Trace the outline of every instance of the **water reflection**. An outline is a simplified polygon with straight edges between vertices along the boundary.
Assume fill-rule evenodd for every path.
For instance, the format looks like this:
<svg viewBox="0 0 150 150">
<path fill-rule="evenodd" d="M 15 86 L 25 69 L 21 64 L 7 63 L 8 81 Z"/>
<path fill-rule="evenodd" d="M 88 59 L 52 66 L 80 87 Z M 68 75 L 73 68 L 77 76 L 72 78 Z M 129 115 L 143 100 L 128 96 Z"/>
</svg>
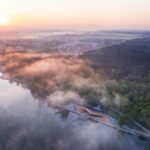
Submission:
<svg viewBox="0 0 150 150">
<path fill-rule="evenodd" d="M 135 137 L 131 137 L 126 135 L 119 135 L 115 130 L 93 122 L 87 121 L 83 119 L 72 113 L 68 113 L 65 119 L 61 118 L 61 116 L 55 114 L 57 110 L 50 108 L 45 104 L 39 104 L 37 100 L 35 100 L 28 89 L 25 89 L 15 83 L 11 84 L 6 80 L 0 79 L 0 149 L 13 150 L 30 150 L 28 149 L 36 150 L 51 149 L 62 150 L 71 149 L 76 150 L 80 149 L 84 150 L 91 150 L 103 149 L 118 150 L 122 149 L 127 150 L 133 149 L 140 150 L 148 149 L 148 145 Z M 73 107 L 70 104 L 69 108 Z"/>
<path fill-rule="evenodd" d="M 99 96 L 102 98 L 106 93 L 103 93 L 104 87 L 103 77 L 88 66 L 81 59 L 72 57 L 39 53 L 13 52 L 14 53 L 9 53 L 0 58 L 1 68 L 4 74 L 0 74 L 3 79 L 0 79 L 0 149 L 5 150 L 49 150 L 47 149 L 56 150 L 71 150 L 69 149 L 78 150 L 96 150 L 100 149 L 105 150 L 148 150 L 148 142 L 140 140 L 136 137 L 121 134 L 114 130 L 105 126 L 89 121 L 72 113 L 63 112 L 62 116 L 56 113 L 57 106 L 68 105 L 69 108 L 73 107 L 69 104 L 74 101 L 85 102 L 89 97 L 93 99 L 97 102 Z"/>
</svg>

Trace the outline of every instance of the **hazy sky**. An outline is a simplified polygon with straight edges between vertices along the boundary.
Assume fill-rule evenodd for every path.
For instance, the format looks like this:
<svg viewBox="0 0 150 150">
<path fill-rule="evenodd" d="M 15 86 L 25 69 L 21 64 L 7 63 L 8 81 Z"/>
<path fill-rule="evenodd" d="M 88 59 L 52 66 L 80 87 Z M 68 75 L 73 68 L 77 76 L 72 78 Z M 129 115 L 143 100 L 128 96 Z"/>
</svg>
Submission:
<svg viewBox="0 0 150 150">
<path fill-rule="evenodd" d="M 86 28 L 90 27 L 101 28 L 150 28 L 150 0 L 0 0 L 0 22 L 7 19 L 7 22 L 9 19 L 9 24 L 6 26 L 13 27 L 33 27 L 37 28 L 42 27 L 51 27 L 55 28 L 59 27 L 61 28 L 65 27 L 76 28 Z"/>
</svg>

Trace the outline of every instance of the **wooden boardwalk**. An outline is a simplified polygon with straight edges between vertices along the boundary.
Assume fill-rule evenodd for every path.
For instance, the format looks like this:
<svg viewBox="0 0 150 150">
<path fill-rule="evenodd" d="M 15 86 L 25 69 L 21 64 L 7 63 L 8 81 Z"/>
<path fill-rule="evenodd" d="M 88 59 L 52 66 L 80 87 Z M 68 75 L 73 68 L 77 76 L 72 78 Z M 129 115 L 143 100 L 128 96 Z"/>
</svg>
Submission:
<svg viewBox="0 0 150 150">
<path fill-rule="evenodd" d="M 120 127 L 116 122 L 116 124 L 112 122 L 112 118 L 108 115 L 100 111 L 95 111 L 91 109 L 86 107 L 87 106 L 83 106 L 79 104 L 74 104 L 75 108 L 74 110 L 69 109 L 65 107 L 59 107 L 58 105 L 59 110 L 56 114 L 63 112 L 65 110 L 66 110 L 71 113 L 73 113 L 79 116 L 80 116 L 84 113 L 88 114 L 86 115 L 88 116 L 84 119 L 88 119 L 97 123 L 99 123 L 106 126 L 114 129 L 124 133 L 127 134 L 137 136 L 150 141 L 150 134 L 146 132 L 143 132 L 129 128 L 129 127 L 126 129 L 122 127 Z"/>
</svg>

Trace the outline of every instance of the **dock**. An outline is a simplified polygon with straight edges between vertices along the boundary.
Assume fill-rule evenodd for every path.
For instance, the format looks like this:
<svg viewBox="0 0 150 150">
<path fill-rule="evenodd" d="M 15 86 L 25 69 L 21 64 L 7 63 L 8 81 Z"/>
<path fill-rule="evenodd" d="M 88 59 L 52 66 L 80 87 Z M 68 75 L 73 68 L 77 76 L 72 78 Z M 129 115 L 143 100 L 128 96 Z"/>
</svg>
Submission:
<svg viewBox="0 0 150 150">
<path fill-rule="evenodd" d="M 56 114 L 62 113 L 63 111 L 67 111 L 76 115 L 81 116 L 83 115 L 81 114 L 87 114 L 87 118 L 86 116 L 85 120 L 90 120 L 92 121 L 103 125 L 114 129 L 120 132 L 123 132 L 125 134 L 136 136 L 144 139 L 150 141 L 150 134 L 148 132 L 144 132 L 132 129 L 128 127 L 126 128 L 124 128 L 120 126 L 116 123 L 113 123 L 112 121 L 112 117 L 111 117 L 103 112 L 92 109 L 89 108 L 85 106 L 78 104 L 73 104 L 74 106 L 74 110 L 71 109 L 66 107 L 62 107 L 58 106 L 58 108 L 59 108 L 57 113 Z"/>
</svg>

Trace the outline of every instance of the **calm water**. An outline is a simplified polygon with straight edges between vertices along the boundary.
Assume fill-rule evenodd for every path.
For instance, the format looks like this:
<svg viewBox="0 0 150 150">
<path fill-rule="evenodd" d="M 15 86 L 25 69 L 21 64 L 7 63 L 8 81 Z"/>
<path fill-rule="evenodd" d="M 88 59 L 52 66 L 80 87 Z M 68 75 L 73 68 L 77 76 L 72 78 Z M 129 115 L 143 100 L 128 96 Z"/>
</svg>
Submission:
<svg viewBox="0 0 150 150">
<path fill-rule="evenodd" d="M 107 149 L 120 150 L 134 150 L 132 149 L 141 150 L 149 150 L 149 142 L 140 140 L 136 137 L 123 134 L 119 133 L 112 129 L 96 123 L 88 121 L 83 118 L 71 113 L 65 118 L 63 118 L 58 114 L 56 115 L 57 110 L 51 108 L 44 104 L 39 103 L 39 100 L 33 97 L 28 89 L 25 89 L 15 83 L 11 83 L 6 80 L 0 79 L 0 150 L 11 150 L 9 149 L 16 150 L 20 149 L 23 150 L 45 150 L 49 149 L 64 150 L 68 149 L 94 150 L 102 149 L 107 150 Z M 71 104 L 69 107 L 72 108 Z M 2 76 L 1 72 L 0 76 Z"/>
</svg>

